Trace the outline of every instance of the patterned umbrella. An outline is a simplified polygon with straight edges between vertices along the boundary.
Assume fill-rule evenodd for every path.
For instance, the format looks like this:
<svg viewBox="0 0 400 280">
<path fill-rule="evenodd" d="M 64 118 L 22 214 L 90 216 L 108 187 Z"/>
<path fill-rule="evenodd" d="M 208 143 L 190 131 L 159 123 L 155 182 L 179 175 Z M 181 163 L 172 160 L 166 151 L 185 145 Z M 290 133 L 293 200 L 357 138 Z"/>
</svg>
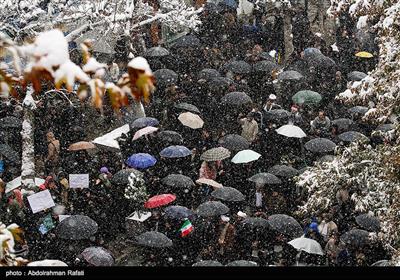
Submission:
<svg viewBox="0 0 400 280">
<path fill-rule="evenodd" d="M 245 199 L 245 197 L 241 192 L 234 188 L 230 187 L 225 187 L 214 190 L 211 194 L 211 196 L 217 199 L 230 202 L 237 202 L 244 201 Z"/>
<path fill-rule="evenodd" d="M 157 161 L 152 155 L 145 153 L 139 153 L 131 155 L 127 160 L 126 163 L 129 167 L 137 169 L 145 169 L 155 165 Z"/>
<path fill-rule="evenodd" d="M 143 118 L 138 118 L 132 122 L 131 127 L 134 128 L 143 128 L 148 126 L 152 126 L 154 127 L 159 125 L 159 121 L 155 118 L 149 117 L 141 117 Z"/>
<path fill-rule="evenodd" d="M 196 211 L 197 214 L 203 217 L 210 217 L 219 216 L 225 214 L 229 211 L 229 208 L 224 204 L 218 201 L 210 201 L 200 204 Z"/>
<path fill-rule="evenodd" d="M 243 92 L 231 92 L 224 95 L 221 100 L 222 103 L 228 105 L 241 106 L 247 104 L 252 103 L 252 100 L 250 96 Z"/>
<path fill-rule="evenodd" d="M 137 170 L 132 168 L 127 168 L 129 169 L 123 169 L 114 174 L 111 179 L 111 183 L 114 185 L 122 186 L 130 184 L 128 179 L 131 173 L 133 173 L 137 176 L 138 176 L 142 177 L 143 175 L 144 174 Z"/>
<path fill-rule="evenodd" d="M 181 174 L 170 174 L 162 179 L 161 181 L 164 185 L 175 188 L 188 189 L 194 186 L 195 184 L 191 178 Z"/>
<path fill-rule="evenodd" d="M 79 141 L 81 142 L 77 142 L 70 145 L 67 150 L 70 151 L 74 151 L 87 150 L 96 148 L 96 147 L 93 143 L 84 141 Z"/>
<path fill-rule="evenodd" d="M 178 133 L 174 131 L 165 130 L 158 133 L 157 136 L 160 140 L 167 142 L 171 144 L 182 144 L 183 142 L 183 137 Z"/>
<path fill-rule="evenodd" d="M 154 231 L 148 231 L 143 233 L 136 237 L 136 241 L 138 245 L 141 245 L 147 247 L 158 248 L 162 248 L 171 247 L 172 245 L 172 240 L 162 233 Z"/>
<path fill-rule="evenodd" d="M 249 178 L 248 180 L 258 184 L 262 184 L 275 185 L 281 184 L 282 182 L 278 177 L 270 173 L 258 173 Z"/>
<path fill-rule="evenodd" d="M 114 259 L 110 251 L 102 247 L 92 246 L 94 247 L 89 247 L 85 249 L 82 253 L 82 255 L 86 261 L 90 264 L 94 266 L 113 266 L 114 264 Z"/>
<path fill-rule="evenodd" d="M 148 127 L 145 127 L 141 129 L 136 132 L 133 138 L 133 140 L 136 140 L 146 135 L 156 132 L 158 129 L 158 128 L 150 126 L 146 126 Z"/>
<path fill-rule="evenodd" d="M 162 47 L 158 46 L 157 47 L 153 47 L 146 50 L 143 56 L 146 57 L 162 57 L 167 56 L 171 53 L 166 49 Z"/>
<path fill-rule="evenodd" d="M 97 223 L 88 216 L 80 215 L 73 215 L 61 221 L 57 226 L 55 230 L 57 236 L 63 239 L 78 240 L 85 239 L 89 238 L 97 232 L 98 228 Z"/>
<path fill-rule="evenodd" d="M 225 71 L 230 71 L 234 73 L 235 74 L 248 74 L 250 73 L 252 69 L 251 65 L 244 61 L 233 61 L 225 64 L 222 69 Z"/>
<path fill-rule="evenodd" d="M 152 197 L 147 200 L 144 205 L 145 208 L 149 208 L 149 209 L 161 207 L 169 204 L 174 201 L 175 201 L 176 197 L 175 195 L 171 194 L 161 194 Z"/>
<path fill-rule="evenodd" d="M 244 150 L 249 148 L 250 144 L 246 139 L 239 135 L 235 134 L 230 134 L 226 135 L 220 139 L 219 140 L 219 144 L 224 147 L 232 151 L 239 151 Z"/>
<path fill-rule="evenodd" d="M 296 169 L 290 166 L 284 165 L 275 165 L 268 169 L 268 172 L 278 177 L 285 178 L 291 178 L 298 175 L 299 173 L 300 172 Z"/>
<path fill-rule="evenodd" d="M 177 145 L 175 146 L 170 146 L 162 150 L 160 153 L 161 156 L 167 158 L 179 158 L 188 156 L 192 154 L 192 153 L 189 149 L 184 146 Z"/>
<path fill-rule="evenodd" d="M 179 115 L 178 119 L 183 125 L 193 129 L 198 129 L 203 127 L 204 123 L 204 121 L 196 114 L 194 114 L 190 112 L 186 112 Z"/>
<path fill-rule="evenodd" d="M 336 147 L 336 144 L 330 140 L 325 138 L 316 138 L 309 141 L 305 144 L 305 148 L 309 151 L 315 153 L 326 153 L 334 151 Z"/>
<path fill-rule="evenodd" d="M 216 147 L 218 148 L 213 148 L 206 151 L 201 155 L 200 159 L 204 161 L 214 161 L 223 160 L 230 157 L 231 156 L 231 152 L 227 149 L 223 147 Z"/>
</svg>

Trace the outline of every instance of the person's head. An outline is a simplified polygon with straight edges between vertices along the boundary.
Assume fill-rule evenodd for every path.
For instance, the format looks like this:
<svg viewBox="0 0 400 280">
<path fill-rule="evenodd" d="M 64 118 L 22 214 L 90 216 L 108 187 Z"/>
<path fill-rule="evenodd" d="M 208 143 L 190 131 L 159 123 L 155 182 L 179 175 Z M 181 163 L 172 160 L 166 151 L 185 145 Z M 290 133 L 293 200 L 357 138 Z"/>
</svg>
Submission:
<svg viewBox="0 0 400 280">
<path fill-rule="evenodd" d="M 320 120 L 324 120 L 325 118 L 325 112 L 323 111 L 319 111 L 318 116 Z"/>
<path fill-rule="evenodd" d="M 55 140 L 55 136 L 53 132 L 49 131 L 46 135 L 48 143 L 49 142 L 51 142 Z"/>
<path fill-rule="evenodd" d="M 291 106 L 291 112 L 293 113 L 297 113 L 299 109 L 299 106 L 295 104 Z"/>
<path fill-rule="evenodd" d="M 254 117 L 253 114 L 249 113 L 250 114 L 247 114 L 246 118 L 248 122 L 249 120 L 249 122 L 253 121 Z"/>
<path fill-rule="evenodd" d="M 332 125 L 331 131 L 333 135 L 335 135 L 339 133 L 339 128 L 337 124 L 333 124 L 335 125 Z"/>
<path fill-rule="evenodd" d="M 274 103 L 275 102 L 277 98 L 276 95 L 272 94 L 270 94 L 267 101 L 269 103 Z"/>
<path fill-rule="evenodd" d="M 110 173 L 107 167 L 101 167 L 100 172 L 100 173 L 105 174 L 109 174 Z"/>
<path fill-rule="evenodd" d="M 338 81 L 342 79 L 342 75 L 341 71 L 338 71 L 335 73 L 335 77 L 337 81 Z"/>
</svg>

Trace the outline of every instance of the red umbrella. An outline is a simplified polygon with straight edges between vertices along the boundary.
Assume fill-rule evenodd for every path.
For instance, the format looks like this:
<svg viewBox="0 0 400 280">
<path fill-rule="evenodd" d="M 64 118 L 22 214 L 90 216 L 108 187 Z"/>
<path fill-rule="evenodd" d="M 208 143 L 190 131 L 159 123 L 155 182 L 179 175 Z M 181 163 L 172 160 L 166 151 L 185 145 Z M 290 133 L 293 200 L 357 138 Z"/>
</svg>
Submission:
<svg viewBox="0 0 400 280">
<path fill-rule="evenodd" d="M 172 194 L 160 194 L 162 195 L 157 195 L 150 198 L 144 205 L 147 208 L 155 208 L 163 206 L 168 204 L 172 202 L 176 199 L 176 196 Z"/>
</svg>

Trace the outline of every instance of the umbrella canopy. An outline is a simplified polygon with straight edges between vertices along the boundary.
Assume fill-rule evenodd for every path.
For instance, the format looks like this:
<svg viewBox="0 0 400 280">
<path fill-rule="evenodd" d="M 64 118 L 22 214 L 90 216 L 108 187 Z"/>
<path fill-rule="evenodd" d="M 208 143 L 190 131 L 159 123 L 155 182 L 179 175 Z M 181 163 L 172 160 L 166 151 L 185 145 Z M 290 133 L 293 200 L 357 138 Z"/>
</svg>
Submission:
<svg viewBox="0 0 400 280">
<path fill-rule="evenodd" d="M 268 172 L 278 177 L 285 178 L 291 178 L 298 175 L 299 173 L 300 172 L 296 169 L 290 166 L 284 165 L 275 165 L 268 169 Z"/>
<path fill-rule="evenodd" d="M 211 78 L 211 79 L 207 81 L 208 86 L 209 90 L 213 93 L 225 93 L 234 82 L 232 79 L 225 77 L 214 77 L 216 78 Z"/>
<path fill-rule="evenodd" d="M 324 55 L 316 55 L 308 59 L 306 59 L 307 63 L 308 66 L 312 66 L 318 69 L 327 69 L 332 68 L 336 66 L 336 63 L 330 58 Z"/>
<path fill-rule="evenodd" d="M 235 74 L 248 74 L 250 73 L 252 69 L 251 65 L 244 61 L 232 61 L 227 63 L 223 66 L 223 70 L 227 72 L 228 71 L 232 72 Z"/>
<path fill-rule="evenodd" d="M 352 245 L 356 247 L 361 247 L 367 243 L 368 243 L 369 239 L 369 232 L 364 230 L 358 229 L 353 229 L 345 233 L 340 236 L 340 240 L 346 244 L 348 244 Z"/>
<path fill-rule="evenodd" d="M 250 96 L 243 92 L 231 92 L 224 95 L 221 100 L 222 103 L 227 105 L 240 106 L 252 103 L 252 100 Z"/>
<path fill-rule="evenodd" d="M 324 252 L 320 244 L 316 241 L 312 239 L 303 237 L 299 237 L 299 238 L 294 239 L 289 242 L 288 243 L 296 249 L 300 251 L 304 251 L 310 254 L 324 255 Z"/>
<path fill-rule="evenodd" d="M 0 120 L 0 128 L 20 128 L 22 126 L 22 122 L 21 120 L 17 118 L 12 116 L 7 116 L 9 117 L 5 117 L 1 119 Z"/>
<path fill-rule="evenodd" d="M 293 217 L 283 214 L 276 214 L 268 217 L 268 222 L 271 228 L 279 233 L 292 238 L 296 238 L 302 236 L 303 234 L 303 230 L 300 225 Z"/>
<path fill-rule="evenodd" d="M 257 160 L 261 157 L 261 154 L 258 153 L 252 150 L 243 150 L 241 151 L 240 151 L 233 157 L 231 161 L 236 164 L 247 163 Z"/>
<path fill-rule="evenodd" d="M 201 155 L 200 159 L 204 161 L 214 161 L 223 160 L 230 157 L 231 156 L 231 152 L 227 149 L 223 147 L 216 147 L 218 148 L 213 148 L 206 151 Z"/>
<path fill-rule="evenodd" d="M 363 134 L 359 132 L 353 131 L 350 131 L 342 133 L 337 137 L 342 141 L 345 142 L 354 142 L 360 140 L 369 140 L 369 138 Z"/>
<path fill-rule="evenodd" d="M 354 72 L 350 72 L 347 76 L 348 80 L 353 81 L 360 81 L 366 77 L 367 75 L 368 74 L 358 71 L 352 71 Z"/>
<path fill-rule="evenodd" d="M 158 128 L 150 126 L 146 127 L 145 127 L 137 131 L 134 135 L 133 140 L 136 140 L 146 135 L 151 134 L 157 131 L 158 129 Z"/>
<path fill-rule="evenodd" d="M 176 205 L 177 206 L 169 206 L 166 208 L 164 213 L 166 218 L 173 220 L 185 220 L 186 218 L 191 219 L 195 216 L 195 213 L 191 210 L 185 207 Z"/>
<path fill-rule="evenodd" d="M 356 57 L 365 58 L 370 58 L 374 57 L 373 54 L 370 53 L 365 51 L 361 51 L 363 52 L 359 52 L 355 54 Z"/>
<path fill-rule="evenodd" d="M 172 194 L 161 194 L 152 197 L 147 200 L 144 205 L 145 208 L 150 208 L 150 209 L 159 207 L 167 205 L 176 200 L 176 196 Z"/>
<path fill-rule="evenodd" d="M 77 142 L 70 145 L 67 150 L 70 151 L 74 151 L 87 150 L 96 148 L 96 147 L 93 143 L 84 141 L 79 141 L 81 142 Z"/>
<path fill-rule="evenodd" d="M 174 188 L 188 189 L 194 186 L 195 184 L 191 178 L 187 176 L 180 174 L 170 174 L 162 179 L 161 182 L 165 185 Z"/>
<path fill-rule="evenodd" d="M 199 216 L 206 217 L 210 217 L 219 216 L 225 214 L 229 211 L 229 208 L 224 204 L 218 201 L 209 201 L 204 203 L 200 204 L 196 211 L 196 212 Z"/>
<path fill-rule="evenodd" d="M 249 218 L 245 218 L 242 222 L 242 225 L 247 228 L 254 230 L 263 231 L 269 228 L 269 224 L 267 220 L 263 218 L 259 217 L 247 217 Z"/>
<path fill-rule="evenodd" d="M 184 103 L 175 104 L 174 106 L 175 108 L 191 112 L 199 114 L 201 113 L 199 109 L 195 106 L 191 104 L 183 102 Z"/>
<path fill-rule="evenodd" d="M 319 49 L 315 48 L 306 48 L 304 51 L 304 59 L 306 59 L 306 60 L 314 58 L 316 56 L 318 56 L 323 55 Z"/>
<path fill-rule="evenodd" d="M 89 238 L 97 232 L 98 228 L 97 223 L 88 216 L 80 215 L 73 215 L 61 221 L 57 226 L 55 230 L 57 236 L 63 239 L 78 240 L 85 239 Z"/>
<path fill-rule="evenodd" d="M 270 173 L 258 173 L 249 178 L 248 180 L 255 183 L 260 184 L 277 185 L 282 183 L 282 181 L 276 176 Z"/>
<path fill-rule="evenodd" d="M 278 80 L 285 81 L 299 81 L 305 77 L 300 73 L 296 71 L 290 70 L 289 71 L 285 71 L 279 74 L 278 76 Z"/>
<path fill-rule="evenodd" d="M 0 144 L 0 154 L 4 156 L 7 159 L 12 162 L 17 162 L 20 160 L 20 156 L 18 152 L 14 151 L 9 145 L 5 144 Z"/>
<path fill-rule="evenodd" d="M 273 109 L 265 113 L 265 117 L 267 120 L 278 121 L 284 121 L 288 119 L 290 115 L 290 114 L 287 110 L 281 109 Z"/>
<path fill-rule="evenodd" d="M 203 184 L 211 186 L 215 189 L 222 188 L 223 186 L 223 185 L 211 179 L 201 178 L 195 181 L 197 182 L 195 183 L 199 184 Z"/>
<path fill-rule="evenodd" d="M 170 146 L 168 147 L 163 149 L 160 153 L 161 156 L 167 158 L 179 158 L 188 156 L 192 154 L 192 153 L 189 149 L 184 146 L 177 145 L 175 146 Z"/>
<path fill-rule="evenodd" d="M 195 267 L 210 267 L 223 266 L 220 262 L 212 260 L 203 260 L 205 261 L 201 261 L 193 264 L 192 266 Z"/>
<path fill-rule="evenodd" d="M 135 169 L 131 168 L 127 168 L 129 169 L 123 169 L 114 174 L 111 179 L 111 183 L 114 185 L 122 186 L 123 185 L 127 185 L 129 184 L 129 180 L 128 179 L 132 172 L 133 174 L 137 176 L 143 177 L 143 174 L 139 171 Z"/>
<path fill-rule="evenodd" d="M 381 125 L 380 125 L 375 129 L 376 131 L 387 132 L 391 130 L 395 129 L 395 125 L 393 124 L 383 124 Z"/>
<path fill-rule="evenodd" d="M 47 259 L 43 259 L 45 260 L 36 261 L 28 263 L 27 266 L 39 267 L 43 266 L 48 267 L 65 267 L 69 266 L 64 262 L 59 260 Z"/>
<path fill-rule="evenodd" d="M 362 106 L 356 106 L 354 107 L 353 107 L 349 109 L 348 110 L 349 113 L 354 114 L 360 114 L 364 115 L 368 110 L 368 107 Z"/>
<path fill-rule="evenodd" d="M 299 127 L 294 125 L 284 125 L 277 129 L 276 128 L 276 132 L 281 135 L 292 138 L 301 138 L 306 137 L 306 135 L 304 131 Z"/>
<path fill-rule="evenodd" d="M 137 244 L 142 246 L 156 248 L 162 248 L 171 247 L 172 245 L 172 240 L 170 239 L 164 234 L 160 232 L 154 231 L 148 231 L 143 233 L 136 237 L 136 240 Z"/>
<path fill-rule="evenodd" d="M 82 255 L 86 261 L 90 264 L 94 266 L 113 266 L 114 264 L 114 259 L 111 253 L 111 252 L 104 248 L 103 247 L 93 246 L 94 247 L 89 247 L 85 249 L 82 253 Z"/>
<path fill-rule="evenodd" d="M 148 126 L 152 126 L 154 127 L 159 125 L 159 121 L 155 118 L 149 117 L 140 117 L 142 118 L 138 118 L 132 122 L 131 127 L 134 128 L 143 128 Z"/>
<path fill-rule="evenodd" d="M 361 228 L 370 232 L 376 232 L 380 231 L 381 228 L 379 219 L 376 217 L 372 215 L 366 214 L 360 214 L 355 218 L 356 222 Z"/>
<path fill-rule="evenodd" d="M 354 123 L 353 121 L 347 118 L 339 118 L 332 121 L 332 125 L 336 125 L 340 131 L 346 131 L 350 129 L 351 125 L 355 124 Z"/>
<path fill-rule="evenodd" d="M 199 39 L 196 36 L 192 35 L 185 35 L 187 36 L 183 36 L 176 40 L 172 47 L 173 48 L 197 48 L 199 47 L 201 43 Z"/>
<path fill-rule="evenodd" d="M 376 262 L 371 265 L 372 266 L 392 266 L 390 262 L 390 260 L 380 260 Z"/>
<path fill-rule="evenodd" d="M 178 133 L 174 131 L 166 130 L 158 133 L 157 136 L 160 140 L 167 142 L 171 144 L 182 144 L 183 142 L 183 137 Z"/>
<path fill-rule="evenodd" d="M 232 151 L 239 151 L 244 150 L 249 148 L 250 144 L 245 138 L 239 135 L 235 134 L 228 134 L 221 138 L 218 141 L 220 145 Z"/>
<path fill-rule="evenodd" d="M 179 121 L 185 126 L 189 127 L 193 129 L 198 129 L 203 127 L 204 123 L 204 122 L 200 117 L 199 115 L 191 113 L 192 112 L 184 112 L 186 113 L 181 113 L 178 118 Z"/>
<path fill-rule="evenodd" d="M 153 74 L 156 80 L 157 85 L 164 87 L 165 87 L 176 84 L 178 80 L 178 74 L 172 70 L 168 69 L 159 69 L 154 72 L 154 74 Z"/>
<path fill-rule="evenodd" d="M 258 62 L 253 65 L 253 72 L 265 73 L 266 74 L 271 74 L 272 71 L 280 69 L 280 67 L 273 62 L 271 61 L 263 60 Z"/>
<path fill-rule="evenodd" d="M 126 163 L 129 167 L 137 169 L 145 169 L 155 165 L 157 161 L 153 156 L 147 153 L 139 153 L 131 155 L 127 160 Z"/>
<path fill-rule="evenodd" d="M 315 138 L 305 143 L 305 148 L 309 151 L 315 153 L 326 153 L 334 151 L 336 147 L 336 144 L 330 140 L 326 138 Z"/>
<path fill-rule="evenodd" d="M 270 55 L 269 52 L 262 52 L 257 56 L 261 59 L 273 62 L 275 62 L 275 58 Z"/>
<path fill-rule="evenodd" d="M 256 262 L 244 260 L 235 260 L 237 261 L 233 261 L 227 264 L 226 266 L 234 266 L 245 267 L 254 266 L 258 266 L 258 264 Z"/>
<path fill-rule="evenodd" d="M 295 104 L 300 104 L 313 105 L 317 104 L 322 100 L 322 96 L 318 93 L 314 91 L 308 90 L 304 90 L 297 92 L 292 98 L 293 102 L 297 103 Z"/>
<path fill-rule="evenodd" d="M 198 75 L 198 80 L 203 79 L 207 81 L 208 81 L 214 78 L 219 77 L 221 76 L 219 72 L 217 70 L 209 68 L 204 68 L 206 69 L 201 70 Z"/>
<path fill-rule="evenodd" d="M 230 187 L 225 187 L 214 190 L 211 194 L 211 196 L 217 199 L 230 202 L 237 202 L 244 201 L 245 199 L 245 197 L 241 192 L 234 188 Z"/>
<path fill-rule="evenodd" d="M 162 57 L 167 56 L 171 53 L 166 49 L 162 47 L 158 46 L 157 47 L 153 47 L 146 50 L 143 56 L 146 57 Z"/>
</svg>

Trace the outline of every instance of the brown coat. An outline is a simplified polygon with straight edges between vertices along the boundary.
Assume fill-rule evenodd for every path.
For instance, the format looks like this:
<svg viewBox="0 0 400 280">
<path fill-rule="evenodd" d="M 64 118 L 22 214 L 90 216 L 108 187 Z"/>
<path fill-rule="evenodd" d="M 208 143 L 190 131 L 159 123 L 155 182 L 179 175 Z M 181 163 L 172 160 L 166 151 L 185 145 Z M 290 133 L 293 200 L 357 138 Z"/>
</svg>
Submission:
<svg viewBox="0 0 400 280">
<path fill-rule="evenodd" d="M 59 140 L 53 139 L 48 145 L 48 154 L 46 159 L 51 162 L 54 163 L 58 163 L 59 159 L 60 144 Z"/>
<path fill-rule="evenodd" d="M 228 222 L 224 226 L 219 237 L 218 242 L 222 251 L 229 250 L 231 250 L 235 244 L 235 241 L 236 231 L 234 226 Z"/>
</svg>

